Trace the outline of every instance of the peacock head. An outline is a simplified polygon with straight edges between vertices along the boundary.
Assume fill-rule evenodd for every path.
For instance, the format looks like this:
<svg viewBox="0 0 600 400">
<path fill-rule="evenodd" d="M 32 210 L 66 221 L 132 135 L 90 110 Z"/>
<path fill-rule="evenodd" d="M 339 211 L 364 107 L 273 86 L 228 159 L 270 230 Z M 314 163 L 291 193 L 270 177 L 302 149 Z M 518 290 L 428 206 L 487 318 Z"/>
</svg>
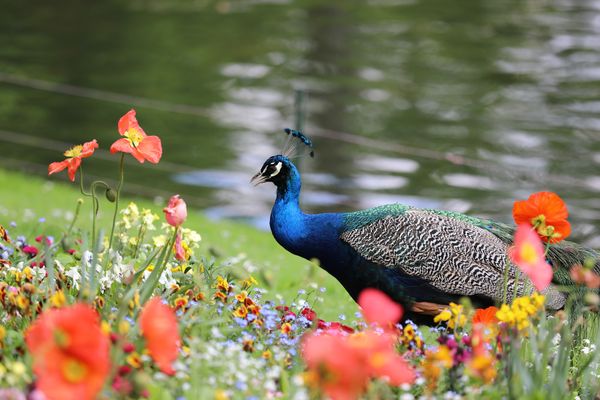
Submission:
<svg viewBox="0 0 600 400">
<path fill-rule="evenodd" d="M 288 134 L 288 139 L 281 154 L 269 157 L 264 163 L 260 171 L 251 179 L 251 183 L 257 185 L 267 182 L 272 182 L 280 189 L 284 188 L 291 182 L 298 181 L 297 185 L 299 189 L 299 174 L 296 168 L 290 159 L 299 152 L 298 143 L 302 149 L 309 149 L 311 158 L 314 156 L 312 141 L 300 131 L 288 129 L 284 129 L 284 133 Z"/>
<path fill-rule="evenodd" d="M 290 176 L 290 172 L 295 168 L 289 158 L 283 155 L 275 155 L 268 158 L 264 163 L 260 171 L 253 177 L 251 181 L 255 186 L 267 182 L 273 182 L 277 187 L 285 186 Z"/>
</svg>

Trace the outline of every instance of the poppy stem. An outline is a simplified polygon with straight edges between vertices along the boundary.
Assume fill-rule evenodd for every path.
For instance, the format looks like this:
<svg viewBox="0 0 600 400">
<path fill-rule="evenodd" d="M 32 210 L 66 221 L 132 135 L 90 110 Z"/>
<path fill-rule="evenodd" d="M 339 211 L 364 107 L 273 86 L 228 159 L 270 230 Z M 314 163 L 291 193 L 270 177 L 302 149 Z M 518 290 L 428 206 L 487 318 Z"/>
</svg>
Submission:
<svg viewBox="0 0 600 400">
<path fill-rule="evenodd" d="M 114 231 L 118 211 L 119 207 L 119 203 L 120 195 L 124 179 L 124 163 L 125 153 L 122 153 L 121 156 L 119 171 L 119 182 L 116 190 L 115 205 L 111 229 L 109 237 L 109 245 L 108 249 L 109 253 L 112 247 Z"/>
</svg>

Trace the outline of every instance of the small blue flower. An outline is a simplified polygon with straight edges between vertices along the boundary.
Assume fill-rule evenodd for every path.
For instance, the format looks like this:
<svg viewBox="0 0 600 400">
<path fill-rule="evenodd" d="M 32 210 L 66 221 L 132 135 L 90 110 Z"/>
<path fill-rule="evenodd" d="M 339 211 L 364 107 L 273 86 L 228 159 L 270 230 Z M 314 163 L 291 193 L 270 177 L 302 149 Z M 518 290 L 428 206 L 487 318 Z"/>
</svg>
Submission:
<svg viewBox="0 0 600 400">
<path fill-rule="evenodd" d="M 9 225 L 12 227 L 16 227 L 17 225 L 15 221 L 11 221 Z"/>
<path fill-rule="evenodd" d="M 40 217 L 38 220 L 39 223 L 44 223 L 46 220 L 46 218 L 44 217 Z"/>
</svg>

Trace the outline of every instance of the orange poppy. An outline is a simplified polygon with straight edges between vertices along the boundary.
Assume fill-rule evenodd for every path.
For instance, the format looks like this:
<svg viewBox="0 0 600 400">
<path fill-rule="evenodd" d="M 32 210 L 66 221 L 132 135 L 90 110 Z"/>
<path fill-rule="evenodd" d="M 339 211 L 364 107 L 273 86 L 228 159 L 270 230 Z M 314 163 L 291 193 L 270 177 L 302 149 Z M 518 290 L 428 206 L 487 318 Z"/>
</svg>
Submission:
<svg viewBox="0 0 600 400">
<path fill-rule="evenodd" d="M 54 162 L 48 165 L 48 175 L 50 175 L 61 171 L 67 168 L 68 174 L 71 181 L 74 181 L 76 170 L 80 167 L 82 159 L 89 157 L 93 154 L 98 145 L 97 141 L 95 139 L 81 145 L 77 145 L 64 152 L 66 159 L 60 162 Z"/>
<path fill-rule="evenodd" d="M 92 308 L 84 304 L 76 304 L 72 306 L 46 310 L 38 318 L 26 331 L 25 338 L 27 346 L 33 357 L 33 370 L 37 378 L 37 386 L 48 399 L 94 399 L 102 388 L 108 376 L 110 368 L 109 350 L 110 344 L 108 336 L 102 332 L 99 315 Z"/>
<path fill-rule="evenodd" d="M 178 330 L 177 320 L 174 312 L 172 308 L 162 303 L 160 297 L 154 297 L 147 302 L 140 315 L 140 322 L 142 333 L 146 340 L 147 347 L 151 356 L 159 368 L 165 373 L 171 375 L 175 372 L 171 364 L 177 359 L 181 342 Z"/>
<path fill-rule="evenodd" d="M 515 201 L 513 208 L 513 217 L 517 225 L 524 224 L 532 225 L 544 242 L 556 243 L 564 239 L 570 234 L 571 230 L 570 224 L 567 220 L 568 212 L 566 205 L 558 195 L 552 192 L 539 192 L 532 194 L 527 200 Z"/>
<path fill-rule="evenodd" d="M 329 330 L 319 333 L 309 333 L 303 338 L 302 354 L 309 370 L 309 385 L 322 389 L 333 400 L 356 399 L 364 392 L 371 378 L 385 378 L 392 385 L 397 386 L 407 383 L 412 383 L 415 378 L 415 372 L 395 349 L 396 337 L 387 333 L 380 334 L 371 329 L 364 331 L 347 335 L 337 330 Z"/>
<path fill-rule="evenodd" d="M 162 145 L 159 136 L 148 136 L 140 126 L 135 116 L 136 112 L 133 108 L 118 120 L 118 131 L 120 135 L 124 137 L 114 142 L 109 149 L 111 153 L 121 152 L 125 153 L 129 153 L 141 163 L 144 163 L 145 160 L 155 164 L 159 162 L 162 155 Z"/>
<path fill-rule="evenodd" d="M 472 325 L 481 324 L 487 325 L 490 324 L 494 324 L 498 322 L 498 320 L 496 317 L 496 313 L 498 310 L 498 308 L 494 306 L 491 306 L 484 309 L 476 309 L 475 313 L 472 319 Z"/>
</svg>

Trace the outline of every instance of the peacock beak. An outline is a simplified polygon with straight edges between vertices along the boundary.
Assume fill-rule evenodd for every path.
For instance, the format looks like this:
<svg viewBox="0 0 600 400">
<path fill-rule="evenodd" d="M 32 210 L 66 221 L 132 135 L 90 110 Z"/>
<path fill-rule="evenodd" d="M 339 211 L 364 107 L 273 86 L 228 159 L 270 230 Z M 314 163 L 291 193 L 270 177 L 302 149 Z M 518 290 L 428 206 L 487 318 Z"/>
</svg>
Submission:
<svg viewBox="0 0 600 400">
<path fill-rule="evenodd" d="M 260 172 L 255 175 L 254 175 L 250 181 L 251 184 L 254 184 L 254 186 L 258 186 L 258 185 L 266 182 L 269 177 L 264 175 Z"/>
</svg>

